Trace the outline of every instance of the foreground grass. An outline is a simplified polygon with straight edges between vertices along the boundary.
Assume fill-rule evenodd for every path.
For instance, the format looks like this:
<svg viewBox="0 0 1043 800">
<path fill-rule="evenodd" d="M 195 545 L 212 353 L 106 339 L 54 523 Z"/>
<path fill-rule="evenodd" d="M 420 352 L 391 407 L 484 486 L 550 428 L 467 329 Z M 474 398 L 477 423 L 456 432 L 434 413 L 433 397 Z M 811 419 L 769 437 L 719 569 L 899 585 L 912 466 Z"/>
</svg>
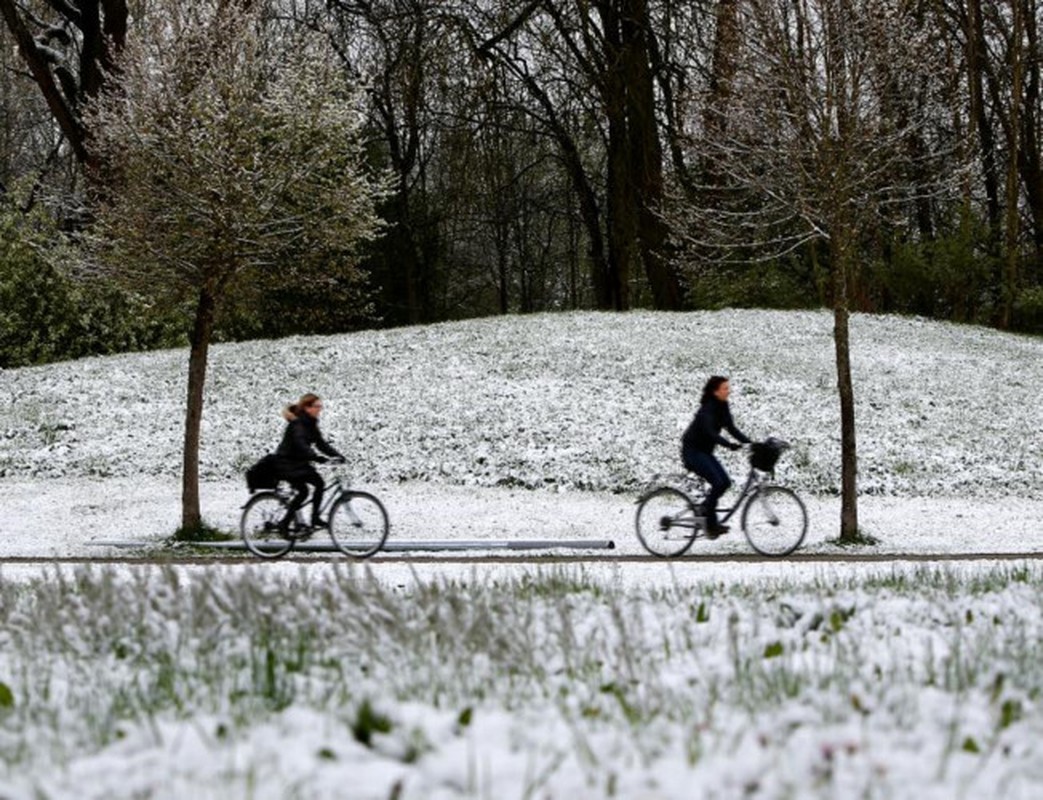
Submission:
<svg viewBox="0 0 1043 800">
<path fill-rule="evenodd" d="M 962 573 L 954 569 L 924 568 L 859 579 L 698 585 L 629 591 L 583 571 L 555 570 L 507 580 L 425 581 L 393 589 L 348 568 L 322 579 L 252 570 L 187 572 L 160 567 L 59 570 L 29 584 L 0 583 L 0 790 L 63 796 L 62 770 L 90 755 L 110 752 L 126 739 L 163 751 L 165 726 L 187 720 L 203 730 L 213 752 L 250 742 L 252 733 L 297 710 L 323 721 L 306 757 L 316 763 L 380 764 L 398 776 L 374 796 L 426 796 L 434 785 L 447 796 L 502 796 L 492 775 L 480 780 L 466 764 L 457 780 L 423 772 L 422 765 L 454 759 L 452 741 L 491 746 L 500 729 L 488 721 L 510 719 L 501 750 L 524 755 L 531 767 L 510 796 L 524 796 L 579 774 L 591 797 L 623 795 L 631 772 L 669 797 L 670 775 L 697 775 L 728 795 L 730 786 L 756 796 L 794 796 L 891 785 L 897 797 L 911 780 L 940 787 L 1033 780 L 1042 720 L 1037 709 L 1043 676 L 1043 573 L 1027 566 Z M 254 797 L 263 765 L 247 760 L 214 776 L 203 770 L 197 779 Z"/>
</svg>

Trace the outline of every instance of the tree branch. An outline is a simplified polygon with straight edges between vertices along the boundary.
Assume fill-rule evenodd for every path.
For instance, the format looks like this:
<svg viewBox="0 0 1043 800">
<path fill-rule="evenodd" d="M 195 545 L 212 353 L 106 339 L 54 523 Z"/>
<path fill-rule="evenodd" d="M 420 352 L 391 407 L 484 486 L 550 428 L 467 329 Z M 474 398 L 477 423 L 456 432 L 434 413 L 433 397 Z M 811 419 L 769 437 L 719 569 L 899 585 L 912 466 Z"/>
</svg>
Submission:
<svg viewBox="0 0 1043 800">
<path fill-rule="evenodd" d="M 533 0 L 521 11 L 515 19 L 499 32 L 481 44 L 476 48 L 478 55 L 484 58 L 500 43 L 514 34 L 534 14 L 538 7 L 542 4 L 543 0 Z"/>
<path fill-rule="evenodd" d="M 86 163 L 88 159 L 83 128 L 73 111 L 69 100 L 58 87 L 49 68 L 46 56 L 39 49 L 31 33 L 20 16 L 13 0 L 0 0 L 0 11 L 3 15 L 8 28 L 14 37 L 34 79 L 40 88 L 47 104 L 64 134 L 72 147 L 77 159 L 82 163 Z"/>
</svg>

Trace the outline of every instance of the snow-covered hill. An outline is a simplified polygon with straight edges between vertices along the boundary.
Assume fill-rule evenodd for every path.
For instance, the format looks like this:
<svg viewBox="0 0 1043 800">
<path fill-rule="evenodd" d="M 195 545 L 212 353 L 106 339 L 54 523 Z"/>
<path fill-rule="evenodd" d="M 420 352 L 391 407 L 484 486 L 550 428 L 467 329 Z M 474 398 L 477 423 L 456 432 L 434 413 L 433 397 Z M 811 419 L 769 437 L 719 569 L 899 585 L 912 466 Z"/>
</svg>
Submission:
<svg viewBox="0 0 1043 800">
<path fill-rule="evenodd" d="M 322 428 L 354 462 L 353 474 L 366 483 L 414 480 L 460 485 L 631 491 L 655 473 L 677 469 L 678 437 L 695 409 L 702 384 L 712 372 L 733 378 L 733 410 L 738 426 L 753 437 L 780 435 L 796 446 L 779 468 L 787 481 L 811 493 L 829 494 L 838 490 L 839 432 L 831 316 L 824 312 L 723 311 L 676 314 L 644 312 L 621 314 L 582 313 L 494 318 L 416 328 L 220 345 L 212 350 L 201 457 L 204 479 L 228 479 L 277 443 L 282 429 L 281 408 L 305 391 L 317 391 L 327 402 Z M 872 494 L 1043 498 L 1043 399 L 1043 340 L 917 319 L 857 316 L 851 321 L 862 492 Z M 179 473 L 187 360 L 185 350 L 106 357 L 0 373 L 0 477 L 20 479 L 96 476 L 175 475 Z"/>
</svg>

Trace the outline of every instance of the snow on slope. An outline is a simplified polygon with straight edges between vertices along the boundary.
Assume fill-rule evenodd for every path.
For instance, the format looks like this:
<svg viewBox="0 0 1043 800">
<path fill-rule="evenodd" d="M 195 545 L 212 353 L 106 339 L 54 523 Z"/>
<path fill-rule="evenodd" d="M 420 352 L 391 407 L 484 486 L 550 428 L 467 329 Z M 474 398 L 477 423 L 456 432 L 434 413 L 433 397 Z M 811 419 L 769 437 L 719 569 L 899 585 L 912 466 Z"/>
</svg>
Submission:
<svg viewBox="0 0 1043 800">
<path fill-rule="evenodd" d="M 796 445 L 780 467 L 787 481 L 806 491 L 829 495 L 838 490 L 839 432 L 831 316 L 824 312 L 733 311 L 688 313 L 564 314 L 498 318 L 348 335 L 218 345 L 212 350 L 201 456 L 204 479 L 234 478 L 255 458 L 276 445 L 282 428 L 281 407 L 308 390 L 327 399 L 323 428 L 350 457 L 360 481 L 424 481 L 458 485 L 632 491 L 657 472 L 676 470 L 679 435 L 696 407 L 702 383 L 712 372 L 732 376 L 734 413 L 739 427 L 755 438 L 778 434 Z M 865 494 L 1043 497 L 1043 453 L 1039 428 L 1043 379 L 1043 340 L 910 318 L 855 316 L 852 326 L 861 490 Z M 173 476 L 179 474 L 187 353 L 179 350 L 92 359 L 0 373 L 0 478 Z"/>
</svg>

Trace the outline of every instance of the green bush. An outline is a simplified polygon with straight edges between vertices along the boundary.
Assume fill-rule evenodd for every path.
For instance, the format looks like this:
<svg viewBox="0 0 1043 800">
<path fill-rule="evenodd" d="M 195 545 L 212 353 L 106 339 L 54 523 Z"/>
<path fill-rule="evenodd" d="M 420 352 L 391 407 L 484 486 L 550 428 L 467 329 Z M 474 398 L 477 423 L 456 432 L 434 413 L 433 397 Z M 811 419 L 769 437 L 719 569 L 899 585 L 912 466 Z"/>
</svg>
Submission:
<svg viewBox="0 0 1043 800">
<path fill-rule="evenodd" d="M 1043 333 L 1043 285 L 1021 290 L 1016 297 L 1014 308 L 1014 323 L 1016 328 L 1023 331 L 1034 333 Z"/>
<path fill-rule="evenodd" d="M 747 308 L 802 309 L 816 306 L 820 303 L 819 293 L 808 267 L 799 258 L 774 262 L 755 262 L 743 267 L 726 267 L 699 270 L 688 278 L 689 285 L 687 297 L 690 307 L 702 309 Z"/>
<path fill-rule="evenodd" d="M 888 250 L 888 256 L 873 263 L 868 270 L 867 283 L 874 298 L 876 310 L 920 315 L 963 322 L 989 323 L 994 313 L 997 275 L 1001 271 L 996 259 L 982 248 L 988 236 L 984 226 L 969 217 L 932 240 L 897 241 Z"/>
<path fill-rule="evenodd" d="M 181 325 L 172 314 L 156 312 L 143 300 L 102 279 L 75 279 L 57 264 L 68 263 L 67 251 L 50 222 L 40 213 L 25 215 L 8 203 L 0 204 L 0 368 L 10 368 L 94 355 L 169 346 L 179 343 L 178 330 Z"/>
</svg>

